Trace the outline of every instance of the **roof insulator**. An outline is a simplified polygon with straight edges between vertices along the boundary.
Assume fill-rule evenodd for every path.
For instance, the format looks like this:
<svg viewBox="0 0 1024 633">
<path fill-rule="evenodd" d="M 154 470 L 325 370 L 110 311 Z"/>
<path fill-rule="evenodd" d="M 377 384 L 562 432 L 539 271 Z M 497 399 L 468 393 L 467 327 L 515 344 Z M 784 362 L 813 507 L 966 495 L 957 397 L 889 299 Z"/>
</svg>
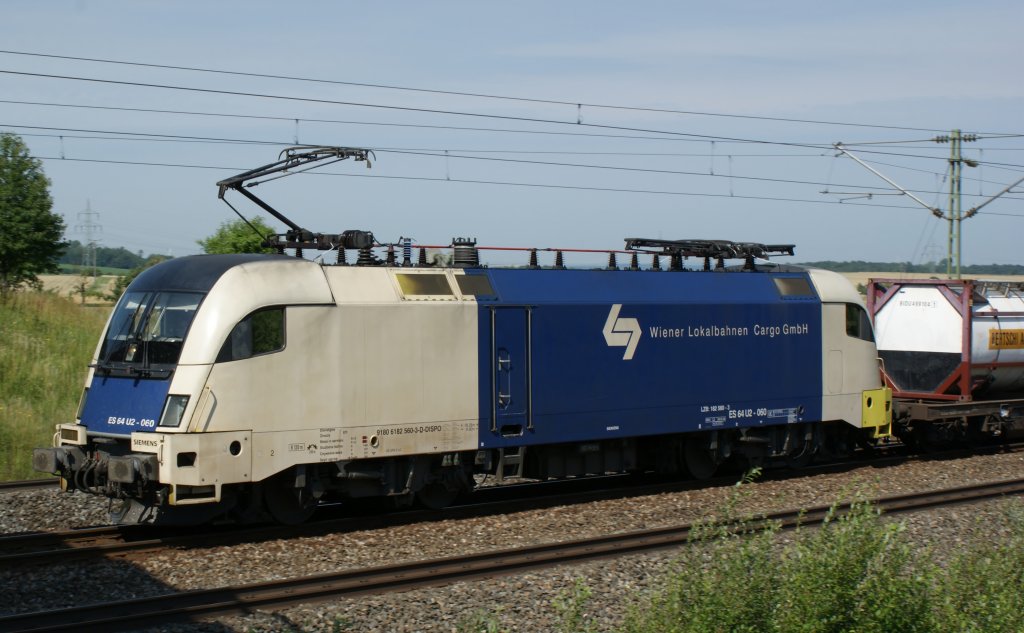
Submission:
<svg viewBox="0 0 1024 633">
<path fill-rule="evenodd" d="M 409 238 L 402 238 L 403 255 L 403 259 L 402 266 L 407 267 L 411 266 L 412 240 Z"/>
<path fill-rule="evenodd" d="M 537 249 L 533 248 L 530 252 L 529 264 L 529 268 L 534 269 L 539 268 L 537 254 Z"/>
<path fill-rule="evenodd" d="M 366 266 L 379 265 L 380 261 L 374 256 L 370 246 L 365 246 L 367 247 L 360 248 L 358 252 L 357 266 Z"/>
<path fill-rule="evenodd" d="M 463 268 L 475 268 L 480 266 L 479 252 L 476 247 L 477 241 L 473 238 L 464 238 L 458 237 L 452 239 L 451 246 L 453 249 L 453 266 Z"/>
<path fill-rule="evenodd" d="M 616 256 L 615 252 L 610 252 L 608 262 L 608 270 L 616 270 L 617 268 Z"/>
</svg>

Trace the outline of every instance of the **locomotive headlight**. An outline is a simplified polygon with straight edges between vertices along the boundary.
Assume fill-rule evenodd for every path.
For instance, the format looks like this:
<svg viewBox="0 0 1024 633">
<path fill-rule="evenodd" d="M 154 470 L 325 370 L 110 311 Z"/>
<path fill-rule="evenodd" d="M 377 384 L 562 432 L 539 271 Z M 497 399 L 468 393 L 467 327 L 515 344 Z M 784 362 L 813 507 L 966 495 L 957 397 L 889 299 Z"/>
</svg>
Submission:
<svg viewBox="0 0 1024 633">
<path fill-rule="evenodd" d="M 189 396 L 185 395 L 169 395 L 166 400 L 159 424 L 162 427 L 179 427 L 185 410 L 189 400 Z"/>
</svg>

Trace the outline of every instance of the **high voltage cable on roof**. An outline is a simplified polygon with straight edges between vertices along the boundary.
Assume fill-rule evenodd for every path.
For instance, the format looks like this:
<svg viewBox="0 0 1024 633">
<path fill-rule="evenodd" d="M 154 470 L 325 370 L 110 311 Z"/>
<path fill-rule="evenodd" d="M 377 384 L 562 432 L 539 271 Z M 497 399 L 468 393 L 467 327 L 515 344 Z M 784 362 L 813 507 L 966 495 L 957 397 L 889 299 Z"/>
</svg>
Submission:
<svg viewBox="0 0 1024 633">
<path fill-rule="evenodd" d="M 724 194 L 659 190 L 618 188 L 486 180 L 433 177 L 360 174 L 329 172 L 300 172 L 304 175 L 378 179 L 444 183 L 475 184 L 501 186 L 622 193 L 734 199 L 866 207 L 887 209 L 918 210 L 917 206 L 901 205 L 884 205 L 871 203 L 835 201 L 831 200 Z M 244 168 L 204 165 L 114 160 L 69 158 L 49 156 L 34 156 L 38 159 L 59 162 L 77 162 L 124 165 L 165 167 L 230 171 L 235 172 Z M 1009 214 L 984 211 L 979 214 L 1024 218 L 1024 215 Z"/>
<path fill-rule="evenodd" d="M 728 118 L 822 125 L 946 133 L 947 130 L 915 127 L 779 117 L 760 115 L 743 115 L 737 114 L 597 103 L 578 100 L 562 100 L 426 88 L 282 75 L 175 65 L 135 62 L 130 61 L 7 50 L 0 50 L 2 54 L 58 59 L 149 68 L 154 68 L 257 78 L 275 79 L 333 85 L 340 85 L 465 97 L 567 106 L 579 109 L 583 107 L 589 108 Z"/>
<path fill-rule="evenodd" d="M 859 188 L 865 190 L 885 191 L 890 188 L 874 185 L 863 185 L 749 176 L 678 170 L 627 167 L 612 165 L 597 165 L 505 158 L 460 155 L 440 150 L 435 153 L 374 147 L 375 151 L 380 152 L 448 159 L 453 158 L 458 159 L 573 168 L 579 168 L 667 175 L 679 175 L 789 184 Z M 121 134 L 131 136 L 138 140 L 180 140 L 192 142 L 230 143 L 282 146 L 291 146 L 293 143 L 256 140 L 232 139 L 213 137 L 202 137 L 149 133 L 119 132 L 62 128 L 47 128 L 40 126 L 6 126 L 10 127 L 36 129 L 55 129 L 79 132 L 91 132 L 103 134 Z M 937 193 L 931 190 L 908 190 L 917 193 Z M 1 128 L 7 124 L 0 124 Z"/>
</svg>

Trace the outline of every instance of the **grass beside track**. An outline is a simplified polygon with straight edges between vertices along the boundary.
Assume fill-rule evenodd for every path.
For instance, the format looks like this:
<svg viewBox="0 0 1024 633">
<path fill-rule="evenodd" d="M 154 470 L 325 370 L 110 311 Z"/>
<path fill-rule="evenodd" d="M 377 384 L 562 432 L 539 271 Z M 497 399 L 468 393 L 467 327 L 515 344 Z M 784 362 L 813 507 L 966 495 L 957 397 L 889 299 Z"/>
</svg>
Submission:
<svg viewBox="0 0 1024 633">
<path fill-rule="evenodd" d="M 590 602 L 592 591 L 582 578 L 551 601 L 561 620 L 556 630 L 565 633 L 794 633 L 1022 633 L 1024 626 L 1024 501 L 1007 499 L 997 519 L 958 543 L 916 543 L 906 534 L 904 522 L 883 520 L 878 509 L 865 501 L 855 502 L 849 513 L 832 512 L 823 526 L 787 534 L 749 519 L 705 524 L 691 534 L 692 546 L 683 549 L 669 574 L 660 580 L 649 594 L 623 596 L 632 606 L 624 622 L 614 630 L 602 625 Z M 495 613 L 482 609 L 460 622 L 459 633 L 497 633 L 507 631 Z M 724 516 L 734 516 L 731 503 Z"/>
<path fill-rule="evenodd" d="M 55 423 L 73 420 L 87 367 L 110 308 L 83 307 L 70 300 L 51 293 L 27 293 L 17 293 L 0 304 L 0 480 L 28 479 L 42 476 L 31 469 L 32 448 L 50 445 Z"/>
</svg>

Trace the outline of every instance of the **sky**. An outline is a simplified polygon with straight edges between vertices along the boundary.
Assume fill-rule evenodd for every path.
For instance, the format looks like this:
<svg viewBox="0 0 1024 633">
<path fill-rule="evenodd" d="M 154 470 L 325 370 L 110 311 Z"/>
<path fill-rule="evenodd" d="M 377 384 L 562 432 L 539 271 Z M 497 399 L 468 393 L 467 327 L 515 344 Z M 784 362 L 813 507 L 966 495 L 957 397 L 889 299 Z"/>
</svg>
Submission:
<svg viewBox="0 0 1024 633">
<path fill-rule="evenodd" d="M 617 249 L 627 237 L 728 240 L 797 245 L 793 261 L 846 260 L 930 262 L 946 257 L 948 224 L 927 209 L 949 215 L 949 144 L 932 140 L 956 128 L 979 137 L 963 144 L 963 155 L 979 164 L 963 168 L 963 210 L 977 206 L 1024 176 L 1024 84 L 1019 79 L 1021 3 L 1017 1 L 946 2 L 633 2 L 321 2 L 89 0 L 5 0 L 0 29 L 0 131 L 21 135 L 50 178 L 54 209 L 66 217 L 68 239 L 87 240 L 86 223 L 100 245 L 178 256 L 201 252 L 196 242 L 238 216 L 217 197 L 216 181 L 277 160 L 280 151 L 295 144 L 372 148 L 372 169 L 348 160 L 264 184 L 253 191 L 302 227 L 319 233 L 370 229 L 382 243 L 410 237 L 419 244 L 447 244 L 455 236 L 475 237 L 481 245 L 548 248 Z M 1018 186 L 962 222 L 965 264 L 1024 264 L 1018 237 L 1024 227 L 1024 186 Z M 286 228 L 231 191 L 227 199 L 247 217 L 260 215 L 281 232 Z M 920 204 L 832 146 L 836 142 L 924 203 Z"/>
</svg>

